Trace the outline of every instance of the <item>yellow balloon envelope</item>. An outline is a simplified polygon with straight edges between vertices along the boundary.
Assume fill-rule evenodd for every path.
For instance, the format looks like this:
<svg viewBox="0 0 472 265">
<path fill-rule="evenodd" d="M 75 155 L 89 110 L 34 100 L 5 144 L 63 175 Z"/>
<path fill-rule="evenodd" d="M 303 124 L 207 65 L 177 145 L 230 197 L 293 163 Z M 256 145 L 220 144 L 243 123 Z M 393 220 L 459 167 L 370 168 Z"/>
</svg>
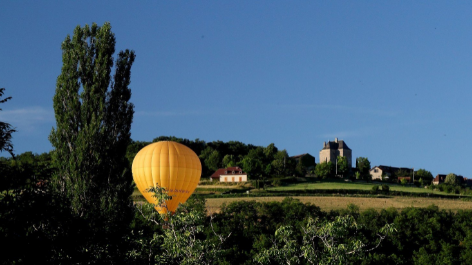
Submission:
<svg viewBox="0 0 472 265">
<path fill-rule="evenodd" d="M 157 204 L 157 199 L 152 197 L 152 193 L 145 191 L 148 189 L 157 185 L 164 188 L 172 198 L 166 202 L 167 208 L 157 206 L 156 209 L 159 213 L 174 212 L 180 203 L 184 203 L 190 196 L 197 186 L 201 176 L 202 167 L 199 157 L 188 147 L 179 143 L 168 141 L 160 141 L 162 142 L 153 143 L 145 147 L 138 152 L 133 161 L 132 168 L 133 177 L 137 187 L 149 203 Z"/>
</svg>

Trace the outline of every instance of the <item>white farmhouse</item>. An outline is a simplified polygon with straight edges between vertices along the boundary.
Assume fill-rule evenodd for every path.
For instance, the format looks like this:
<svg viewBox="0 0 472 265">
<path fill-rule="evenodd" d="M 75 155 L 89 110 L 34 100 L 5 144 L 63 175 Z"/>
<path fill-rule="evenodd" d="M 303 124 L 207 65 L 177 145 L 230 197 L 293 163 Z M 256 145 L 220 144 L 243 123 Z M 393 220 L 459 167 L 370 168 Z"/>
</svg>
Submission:
<svg viewBox="0 0 472 265">
<path fill-rule="evenodd" d="M 229 167 L 227 168 L 221 168 L 216 171 L 211 175 L 210 180 L 212 181 L 217 180 L 215 181 L 226 182 L 246 182 L 247 180 L 247 173 L 243 172 L 241 168 L 239 167 Z"/>
</svg>

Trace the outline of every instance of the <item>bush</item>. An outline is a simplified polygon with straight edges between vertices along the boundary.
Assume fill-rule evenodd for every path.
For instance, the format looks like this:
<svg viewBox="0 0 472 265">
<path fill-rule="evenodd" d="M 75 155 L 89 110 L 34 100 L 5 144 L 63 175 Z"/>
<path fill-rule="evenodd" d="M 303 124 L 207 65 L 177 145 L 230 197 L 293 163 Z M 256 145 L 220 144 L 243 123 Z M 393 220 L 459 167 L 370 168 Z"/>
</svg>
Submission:
<svg viewBox="0 0 472 265">
<path fill-rule="evenodd" d="M 389 186 L 385 184 L 383 184 L 382 187 L 382 191 L 386 193 L 390 192 L 389 191 Z"/>
<path fill-rule="evenodd" d="M 277 179 L 273 181 L 272 184 L 274 186 L 280 186 L 281 184 L 281 180 L 279 179 Z"/>
<path fill-rule="evenodd" d="M 372 188 L 373 193 L 374 192 L 378 192 L 379 190 L 379 185 L 373 185 Z"/>
<path fill-rule="evenodd" d="M 449 185 L 443 185 L 443 188 L 444 192 L 448 193 L 452 193 L 450 192 L 453 191 L 453 187 Z"/>
<path fill-rule="evenodd" d="M 405 185 L 409 182 L 404 178 L 402 179 L 401 179 L 400 183 L 402 184 L 400 185 Z"/>
<path fill-rule="evenodd" d="M 361 179 L 361 174 L 359 172 L 355 172 L 354 176 L 355 174 L 355 179 L 357 180 Z"/>
<path fill-rule="evenodd" d="M 460 182 L 459 178 L 453 173 L 451 173 L 446 176 L 445 183 L 452 185 L 458 185 Z"/>
</svg>

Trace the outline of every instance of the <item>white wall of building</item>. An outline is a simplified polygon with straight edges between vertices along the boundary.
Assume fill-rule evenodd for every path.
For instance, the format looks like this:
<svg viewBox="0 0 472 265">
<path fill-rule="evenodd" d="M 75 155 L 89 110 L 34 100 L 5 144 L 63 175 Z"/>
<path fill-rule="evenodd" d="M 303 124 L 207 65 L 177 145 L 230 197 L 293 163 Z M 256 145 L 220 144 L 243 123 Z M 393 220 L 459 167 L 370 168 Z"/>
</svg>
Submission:
<svg viewBox="0 0 472 265">
<path fill-rule="evenodd" d="M 247 175 L 220 175 L 220 182 L 246 182 L 247 180 Z"/>
</svg>

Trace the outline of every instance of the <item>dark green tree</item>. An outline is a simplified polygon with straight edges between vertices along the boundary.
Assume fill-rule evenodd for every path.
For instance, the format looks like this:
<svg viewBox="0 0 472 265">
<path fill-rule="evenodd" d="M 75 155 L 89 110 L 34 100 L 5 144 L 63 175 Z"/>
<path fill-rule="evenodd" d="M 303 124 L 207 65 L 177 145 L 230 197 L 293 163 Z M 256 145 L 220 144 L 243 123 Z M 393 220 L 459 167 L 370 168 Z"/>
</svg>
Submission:
<svg viewBox="0 0 472 265">
<path fill-rule="evenodd" d="M 424 169 L 418 169 L 420 170 L 416 171 L 414 176 L 415 180 L 420 179 L 422 179 L 425 185 L 426 184 L 430 184 L 432 182 L 433 178 L 433 176 L 431 172 Z"/>
<path fill-rule="evenodd" d="M 241 167 L 244 171 L 248 173 L 250 179 L 259 179 L 264 173 L 263 160 L 264 156 L 262 147 L 258 147 L 249 151 L 249 152 L 239 163 Z"/>
<path fill-rule="evenodd" d="M 331 161 L 327 162 L 318 163 L 315 168 L 315 173 L 318 178 L 322 178 L 324 179 L 335 176 L 334 175 L 334 166 Z"/>
<path fill-rule="evenodd" d="M 134 109 L 133 104 L 129 102 L 131 95 L 130 85 L 131 67 L 135 59 L 135 52 L 128 50 L 119 52 L 114 66 L 115 37 L 111 30 L 111 25 L 107 23 L 100 27 L 93 22 L 92 26 L 76 27 L 72 38 L 68 35 L 61 45 L 63 66 L 61 73 L 57 79 L 56 92 L 53 99 L 56 122 L 56 127 L 52 129 L 49 139 L 55 149 L 52 154 L 52 161 L 57 170 L 52 179 L 53 188 L 63 199 L 78 222 L 74 224 L 82 238 L 73 238 L 77 244 L 75 258 L 80 263 L 82 261 L 102 263 L 114 263 L 121 260 L 120 244 L 133 216 L 133 210 L 130 198 L 132 191 L 132 177 L 126 155 L 127 146 L 131 143 L 130 132 Z M 112 79 L 111 74 L 113 66 L 115 71 Z"/>
<path fill-rule="evenodd" d="M 223 162 L 222 160 L 223 167 L 232 167 L 236 165 L 235 159 L 234 155 L 230 155 L 228 154 L 223 157 Z"/>
<path fill-rule="evenodd" d="M 208 168 L 209 169 L 214 172 L 220 168 L 221 162 L 222 160 L 220 154 L 217 150 L 215 150 L 210 153 L 210 155 L 204 160 L 205 164 Z"/>
<path fill-rule="evenodd" d="M 343 177 L 347 175 L 348 172 L 349 174 L 349 170 L 347 158 L 345 157 L 338 156 L 337 159 L 337 169 L 338 175 L 342 175 Z"/>
<path fill-rule="evenodd" d="M 412 177 L 413 173 L 413 172 L 414 171 L 410 170 L 404 168 L 402 168 L 394 172 L 394 178 L 398 179 L 400 177 Z"/>
<path fill-rule="evenodd" d="M 267 147 L 264 148 L 265 161 L 269 163 L 274 160 L 274 156 L 277 154 L 278 150 L 274 143 L 270 143 Z"/>
<path fill-rule="evenodd" d="M 281 176 L 285 176 L 287 172 L 288 164 L 290 159 L 286 150 L 279 150 L 281 151 L 277 151 L 274 155 L 274 160 L 271 162 L 272 168 L 277 175 Z"/>
<path fill-rule="evenodd" d="M 13 149 L 13 145 L 11 141 L 12 136 L 11 135 L 12 133 L 17 131 L 8 123 L 2 122 L 0 120 L 0 152 L 6 151 L 7 152 L 13 157 L 14 157 Z M 4 93 L 5 88 L 0 88 L 0 103 L 4 103 L 11 99 L 11 97 L 7 97 L 3 99 L 1 99 Z M 1 108 L 0 111 L 2 110 Z"/>
<path fill-rule="evenodd" d="M 367 180 L 371 179 L 370 174 L 370 172 L 369 172 L 371 168 L 370 161 L 365 157 L 358 157 L 356 160 L 357 169 L 358 171 L 361 175 L 362 179 Z"/>
<path fill-rule="evenodd" d="M 140 141 L 130 141 L 132 142 L 128 145 L 127 150 L 126 156 L 129 162 L 130 166 L 132 166 L 133 161 L 136 155 L 141 149 L 150 144 L 150 142 Z"/>
</svg>

